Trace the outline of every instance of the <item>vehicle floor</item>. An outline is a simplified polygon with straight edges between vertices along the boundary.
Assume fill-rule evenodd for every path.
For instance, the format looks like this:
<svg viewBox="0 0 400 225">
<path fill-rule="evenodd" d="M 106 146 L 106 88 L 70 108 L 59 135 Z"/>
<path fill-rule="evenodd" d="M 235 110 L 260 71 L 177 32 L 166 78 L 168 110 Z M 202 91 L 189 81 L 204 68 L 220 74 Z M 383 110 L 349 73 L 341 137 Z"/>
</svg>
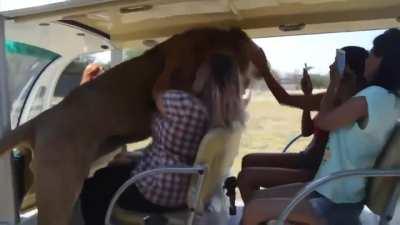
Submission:
<svg viewBox="0 0 400 225">
<path fill-rule="evenodd" d="M 375 215 L 369 212 L 369 210 L 364 210 L 362 215 L 361 216 L 361 220 L 363 225 L 377 225 L 379 224 L 378 219 Z M 228 221 L 228 225 L 240 225 L 240 220 L 242 215 L 243 209 L 243 202 L 237 202 L 237 213 L 235 216 L 231 216 Z M 20 225 L 36 225 L 36 216 L 37 216 L 35 212 L 34 211 L 31 215 L 24 217 L 26 218 L 21 218 L 21 222 Z M 390 225 L 399 225 L 400 223 L 400 199 L 397 205 L 394 217 L 392 221 L 391 220 Z M 79 214 L 78 217 L 73 219 L 73 225 L 83 225 L 82 221 L 79 218 Z"/>
</svg>

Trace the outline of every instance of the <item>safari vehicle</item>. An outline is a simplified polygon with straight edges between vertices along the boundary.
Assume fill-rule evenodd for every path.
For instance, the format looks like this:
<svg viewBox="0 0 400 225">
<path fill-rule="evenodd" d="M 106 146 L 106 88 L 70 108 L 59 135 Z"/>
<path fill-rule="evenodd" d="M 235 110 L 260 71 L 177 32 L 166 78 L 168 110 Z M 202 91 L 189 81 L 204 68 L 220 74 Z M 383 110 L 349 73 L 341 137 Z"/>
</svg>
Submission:
<svg viewBox="0 0 400 225">
<path fill-rule="evenodd" d="M 194 27 L 211 26 L 223 27 L 236 26 L 245 30 L 252 38 L 306 34 L 381 29 L 400 26 L 400 0 L 268 0 L 264 1 L 252 0 L 85 0 L 58 0 L 51 4 L 19 9 L 0 8 L 0 122 L 0 135 L 10 128 L 16 127 L 56 104 L 71 90 L 79 84 L 81 74 L 85 65 L 89 62 L 97 62 L 103 64 L 106 69 L 127 59 L 136 56 L 156 43 L 165 39 L 172 35 Z M 0 224 L 36 224 L 34 193 L 25 198 L 22 211 L 18 208 L 21 203 L 21 194 L 30 175 L 22 158 L 16 149 L 11 155 L 3 156 L 0 161 Z M 205 203 L 200 205 L 203 191 L 195 190 L 191 211 L 183 216 L 190 219 L 173 220 L 179 216 L 154 217 L 153 224 L 166 224 L 165 218 L 172 224 L 176 223 L 185 224 L 193 223 L 218 224 L 239 224 L 237 220 L 228 217 L 226 200 L 221 196 L 213 199 L 218 218 L 212 222 L 193 218 L 211 215 L 207 213 L 209 209 L 204 210 Z M 217 185 L 207 192 L 213 194 L 222 192 L 221 184 L 231 164 L 228 163 L 216 173 L 212 166 L 192 168 L 196 172 L 206 172 L 194 187 L 200 189 L 207 185 L 210 179 Z M 396 177 L 400 176 L 400 168 L 398 164 L 394 164 L 391 170 L 354 171 L 340 174 L 318 181 L 315 185 L 337 177 L 348 176 L 385 176 Z M 398 184 L 394 191 L 388 194 L 390 200 L 385 202 L 386 209 L 381 218 L 381 224 L 387 224 L 392 218 L 400 190 Z M 127 219 L 112 224 L 128 224 L 134 212 L 122 212 Z M 210 136 L 208 143 L 217 137 L 229 139 L 218 131 Z M 230 143 L 233 145 L 224 145 L 231 153 L 231 158 L 238 143 Z M 365 224 L 374 224 L 376 217 L 371 216 L 365 218 Z M 307 189 L 294 198 L 294 203 L 311 190 Z M 394 140 L 391 149 L 396 149 L 398 143 Z M 393 219 L 390 224 L 400 224 L 399 220 Z M 7 1 L 0 1 L 0 6 L 7 6 Z M 206 156 L 201 163 L 208 162 Z M 208 142 L 202 147 L 207 149 Z M 112 211 L 107 215 L 110 220 Z M 214 177 L 206 178 L 214 173 Z M 285 213 L 289 212 L 291 204 Z M 198 210 L 199 205 L 204 208 Z"/>
</svg>

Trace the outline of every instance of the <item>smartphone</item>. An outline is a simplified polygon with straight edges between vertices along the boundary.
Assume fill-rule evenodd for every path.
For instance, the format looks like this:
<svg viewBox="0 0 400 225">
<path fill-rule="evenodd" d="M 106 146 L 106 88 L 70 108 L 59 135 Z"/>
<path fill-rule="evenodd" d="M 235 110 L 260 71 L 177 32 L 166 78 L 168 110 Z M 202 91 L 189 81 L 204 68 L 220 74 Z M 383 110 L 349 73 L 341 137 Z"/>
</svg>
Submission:
<svg viewBox="0 0 400 225">
<path fill-rule="evenodd" d="M 343 76 L 346 65 L 346 54 L 344 50 L 338 49 L 336 51 L 336 56 L 335 61 L 336 65 L 336 69 L 339 75 Z"/>
</svg>

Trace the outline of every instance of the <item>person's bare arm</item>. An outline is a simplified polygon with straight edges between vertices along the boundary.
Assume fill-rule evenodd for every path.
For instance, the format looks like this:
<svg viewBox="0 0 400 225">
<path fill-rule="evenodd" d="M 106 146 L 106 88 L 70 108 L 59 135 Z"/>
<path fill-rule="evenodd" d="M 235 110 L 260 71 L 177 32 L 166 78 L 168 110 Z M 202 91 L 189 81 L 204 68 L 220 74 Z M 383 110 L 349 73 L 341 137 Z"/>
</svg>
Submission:
<svg viewBox="0 0 400 225">
<path fill-rule="evenodd" d="M 311 111 L 314 110 L 319 111 L 321 101 L 325 93 L 321 93 L 312 95 L 307 95 L 309 96 L 304 95 L 288 94 L 284 88 L 279 84 L 272 75 L 270 76 L 263 77 L 266 82 L 271 92 L 280 104 L 286 105 L 302 109 Z"/>
<path fill-rule="evenodd" d="M 313 110 L 319 110 L 321 101 L 324 95 L 324 93 L 317 94 L 308 96 L 302 95 L 294 95 L 288 94 L 286 90 L 276 81 L 271 72 L 266 58 L 264 53 L 262 49 L 258 48 L 259 49 L 251 54 L 252 61 L 255 65 L 258 70 L 261 74 L 270 90 L 279 103 L 281 104 L 312 111 Z"/>
<path fill-rule="evenodd" d="M 323 130 L 330 131 L 343 127 L 352 123 L 368 115 L 368 105 L 366 100 L 363 96 L 351 98 L 341 105 L 337 107 L 334 103 L 336 92 L 340 81 L 340 77 L 337 72 L 333 69 L 331 72 L 331 80 L 326 95 L 323 99 L 321 103 L 321 109 L 318 115 L 315 120 L 315 125 Z"/>
<path fill-rule="evenodd" d="M 352 123 L 368 115 L 368 106 L 365 97 L 362 96 L 358 97 L 354 97 L 347 101 L 345 103 L 329 112 L 324 112 L 319 114 L 315 120 L 315 125 L 323 130 L 330 131 L 343 127 Z"/>
<path fill-rule="evenodd" d="M 314 128 L 312 119 L 309 110 L 303 110 L 302 117 L 302 123 L 301 132 L 302 136 L 307 137 L 311 136 L 313 133 L 313 128 Z"/>
<path fill-rule="evenodd" d="M 302 136 L 307 137 L 313 134 L 314 130 L 314 125 L 311 117 L 311 113 L 309 109 L 304 109 L 302 115 L 302 123 L 301 130 Z M 305 67 L 303 70 L 303 77 L 301 81 L 301 88 L 305 96 L 308 96 L 312 95 L 313 87 L 310 77 L 308 73 L 308 68 Z"/>
</svg>

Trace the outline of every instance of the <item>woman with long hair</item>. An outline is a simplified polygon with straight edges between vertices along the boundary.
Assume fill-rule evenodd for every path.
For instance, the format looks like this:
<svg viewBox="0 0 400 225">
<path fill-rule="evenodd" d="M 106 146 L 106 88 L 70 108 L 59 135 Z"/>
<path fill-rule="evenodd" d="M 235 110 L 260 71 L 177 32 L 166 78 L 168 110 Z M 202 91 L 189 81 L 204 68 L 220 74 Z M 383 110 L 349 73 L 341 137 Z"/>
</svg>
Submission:
<svg viewBox="0 0 400 225">
<path fill-rule="evenodd" d="M 214 53 L 199 67 L 196 78 L 193 86 L 193 90 L 197 97 L 203 100 L 210 113 L 210 128 L 231 126 L 233 121 L 244 123 L 245 115 L 242 97 L 244 90 L 240 81 L 239 68 L 237 63 L 233 57 L 223 53 Z"/>
<path fill-rule="evenodd" d="M 335 97 L 342 77 L 333 69 L 331 73 L 331 80 L 326 94 L 321 103 L 320 112 L 315 121 L 315 125 L 319 128 L 330 132 L 329 139 L 322 162 L 314 179 L 320 178 L 340 171 L 356 169 L 368 169 L 372 168 L 378 156 L 381 152 L 400 115 L 400 104 L 398 94 L 400 87 L 400 76 L 398 60 L 400 56 L 400 29 L 389 29 L 374 40 L 373 47 L 366 61 L 364 75 L 369 85 L 339 106 L 335 105 Z M 320 187 L 294 210 L 289 217 L 289 221 L 303 224 L 316 225 L 326 224 L 331 225 L 360 225 L 359 216 L 362 210 L 365 196 L 366 178 L 344 178 L 329 183 Z M 255 225 L 261 222 L 276 219 L 279 214 L 287 205 L 291 198 L 303 185 L 291 186 L 278 187 L 266 191 L 264 198 L 253 199 L 246 207 L 243 219 L 243 225 Z"/>
<path fill-rule="evenodd" d="M 290 106 L 303 108 L 302 123 L 302 136 L 313 136 L 312 140 L 307 146 L 305 150 L 298 153 L 254 153 L 244 156 L 242 160 L 242 169 L 238 176 L 238 184 L 242 198 L 246 204 L 250 200 L 253 193 L 261 188 L 270 188 L 275 186 L 298 182 L 307 182 L 313 178 L 319 167 L 328 139 L 329 133 L 314 126 L 308 107 L 310 103 L 320 98 L 319 103 L 313 107 L 318 111 L 322 98 L 326 93 L 313 94 L 311 80 L 306 70 L 304 70 L 303 78 L 301 84 L 304 95 L 279 94 L 279 90 L 284 90 L 280 84 L 273 79 L 272 75 L 268 84 L 272 93 L 277 97 L 279 102 L 288 104 Z M 364 77 L 364 67 L 368 52 L 363 48 L 355 46 L 348 46 L 341 48 L 346 54 L 346 64 L 348 68 L 344 73 L 340 82 L 335 98 L 335 104 L 339 105 L 350 98 L 359 91 L 365 88 L 366 80 Z M 290 103 L 296 99 L 296 104 Z"/>
</svg>

